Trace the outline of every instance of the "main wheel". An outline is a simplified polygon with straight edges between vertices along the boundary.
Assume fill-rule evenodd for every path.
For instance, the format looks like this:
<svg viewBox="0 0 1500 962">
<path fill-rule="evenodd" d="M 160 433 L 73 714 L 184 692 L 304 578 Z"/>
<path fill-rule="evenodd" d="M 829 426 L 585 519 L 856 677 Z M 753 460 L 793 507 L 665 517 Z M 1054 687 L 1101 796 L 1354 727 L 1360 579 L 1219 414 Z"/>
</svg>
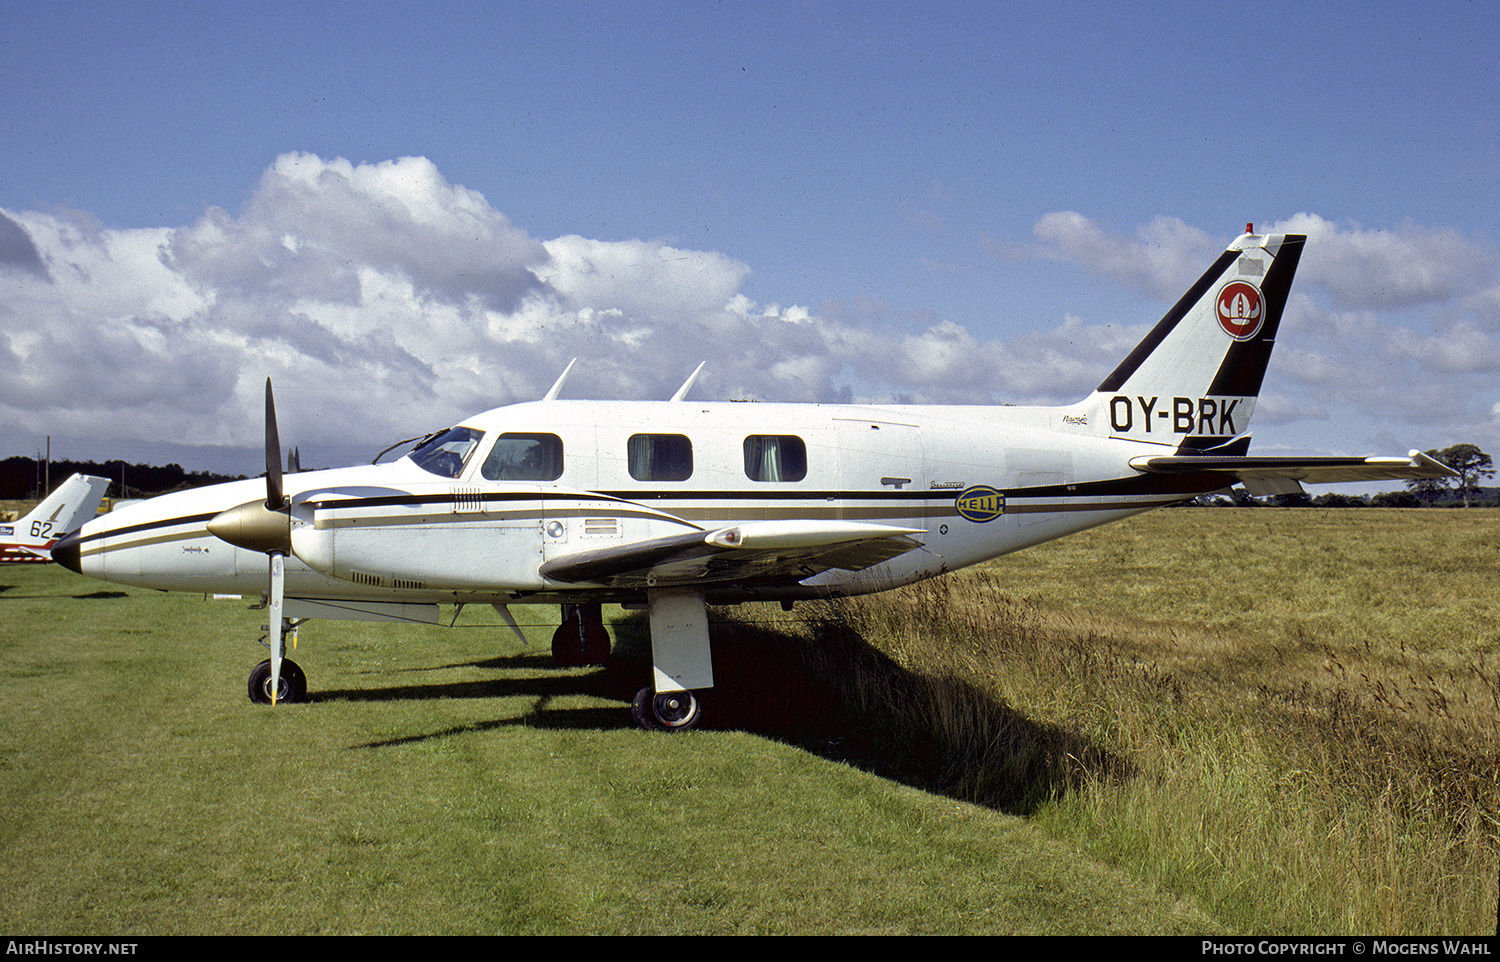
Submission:
<svg viewBox="0 0 1500 962">
<path fill-rule="evenodd" d="M 276 703 L 295 703 L 307 701 L 307 684 L 305 675 L 296 663 L 284 658 L 281 663 L 281 673 L 276 692 Z M 249 675 L 248 692 L 251 701 L 258 704 L 272 704 L 271 673 L 270 659 L 266 659 L 256 666 Z"/>
<path fill-rule="evenodd" d="M 699 702 L 691 691 L 683 690 L 658 693 L 653 687 L 647 686 L 638 692 L 632 702 L 632 713 L 637 725 L 646 730 L 671 732 L 689 730 L 696 726 L 701 716 Z"/>
</svg>

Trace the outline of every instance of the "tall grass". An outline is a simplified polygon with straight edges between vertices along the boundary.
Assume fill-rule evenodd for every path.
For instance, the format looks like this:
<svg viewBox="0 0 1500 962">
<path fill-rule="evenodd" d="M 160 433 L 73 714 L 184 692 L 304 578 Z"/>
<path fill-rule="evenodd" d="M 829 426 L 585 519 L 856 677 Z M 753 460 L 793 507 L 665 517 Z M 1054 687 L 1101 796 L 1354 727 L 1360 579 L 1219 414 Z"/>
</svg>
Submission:
<svg viewBox="0 0 1500 962">
<path fill-rule="evenodd" d="M 1194 900 L 1231 928 L 1249 932 L 1443 934 L 1494 932 L 1500 851 L 1500 674 L 1487 636 L 1466 650 L 1411 643 L 1409 636 L 1381 637 L 1352 612 L 1304 612 L 1347 630 L 1311 629 L 1307 618 L 1214 625 L 1202 617 L 1148 621 L 1109 609 L 1059 608 L 1013 591 L 1002 565 L 832 606 L 813 628 L 842 704 L 864 720 L 873 756 L 925 786 L 1023 815 L 1134 874 Z M 1388 565 L 1378 590 L 1394 610 L 1415 569 L 1450 563 L 1415 553 Z M 866 639 L 881 652 L 853 664 L 839 637 Z M 1286 554 L 1246 563 L 1278 563 L 1288 572 L 1302 562 Z M 1188 512 L 1168 512 L 1157 530 L 1186 523 Z M 1212 524 L 1235 512 L 1199 513 L 1193 524 Z M 1161 557 L 1167 571 L 1192 559 Z M 1365 538 L 1352 526 L 1340 538 Z M 1127 554 L 1134 534 L 1119 534 Z"/>
</svg>

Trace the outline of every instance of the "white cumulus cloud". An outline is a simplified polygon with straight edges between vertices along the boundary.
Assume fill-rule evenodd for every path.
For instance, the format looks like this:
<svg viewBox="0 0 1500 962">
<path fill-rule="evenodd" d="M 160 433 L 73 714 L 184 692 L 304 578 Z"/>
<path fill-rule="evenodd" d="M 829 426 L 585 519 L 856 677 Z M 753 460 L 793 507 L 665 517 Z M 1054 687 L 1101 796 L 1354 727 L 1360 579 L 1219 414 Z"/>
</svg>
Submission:
<svg viewBox="0 0 1500 962">
<path fill-rule="evenodd" d="M 212 207 L 187 225 L 116 231 L 79 212 L 0 211 L 0 359 L 0 439 L 25 452 L 44 434 L 77 440 L 76 456 L 133 457 L 128 446 L 169 441 L 188 451 L 259 446 L 261 386 L 268 375 L 276 383 L 284 437 L 301 445 L 309 463 L 327 463 L 351 451 L 372 454 L 389 441 L 440 427 L 490 406 L 539 397 L 572 357 L 581 359 L 564 394 L 579 397 L 667 398 L 702 359 L 709 362 L 694 397 L 983 403 L 1069 402 L 1094 388 L 1155 320 L 1126 325 L 1070 315 L 1006 338 L 985 338 L 952 319 L 855 295 L 818 306 L 759 304 L 743 293 L 753 266 L 719 252 L 648 239 L 604 241 L 578 236 L 531 238 L 475 191 L 447 182 L 432 162 L 419 156 L 366 165 L 295 152 L 275 159 L 238 213 Z M 1397 411 L 1421 381 L 1455 411 L 1454 423 L 1489 425 L 1490 437 L 1414 437 L 1417 446 L 1500 440 L 1481 381 L 1500 371 L 1500 297 L 1491 247 L 1447 231 L 1411 226 L 1371 232 L 1300 213 L 1273 228 L 1311 235 L 1262 408 L 1270 420 L 1309 423 L 1338 418 L 1350 404 Z M 1011 261 L 1065 260 L 1170 304 L 1216 255 L 1223 240 L 1168 216 L 1123 234 L 1071 211 L 1039 216 L 1030 241 L 997 243 Z"/>
</svg>

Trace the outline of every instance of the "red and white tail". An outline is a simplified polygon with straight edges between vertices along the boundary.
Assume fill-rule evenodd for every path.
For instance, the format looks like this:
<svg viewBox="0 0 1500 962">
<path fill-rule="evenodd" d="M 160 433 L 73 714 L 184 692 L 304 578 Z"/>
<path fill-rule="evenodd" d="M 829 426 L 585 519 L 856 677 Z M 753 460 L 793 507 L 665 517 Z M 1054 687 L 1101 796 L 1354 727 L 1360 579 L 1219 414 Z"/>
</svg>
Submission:
<svg viewBox="0 0 1500 962">
<path fill-rule="evenodd" d="M 50 550 L 55 542 L 66 533 L 76 530 L 95 515 L 109 483 L 108 479 L 80 474 L 73 474 L 23 518 L 15 522 L 0 525 L 0 564 L 45 563 L 51 561 Z"/>
</svg>

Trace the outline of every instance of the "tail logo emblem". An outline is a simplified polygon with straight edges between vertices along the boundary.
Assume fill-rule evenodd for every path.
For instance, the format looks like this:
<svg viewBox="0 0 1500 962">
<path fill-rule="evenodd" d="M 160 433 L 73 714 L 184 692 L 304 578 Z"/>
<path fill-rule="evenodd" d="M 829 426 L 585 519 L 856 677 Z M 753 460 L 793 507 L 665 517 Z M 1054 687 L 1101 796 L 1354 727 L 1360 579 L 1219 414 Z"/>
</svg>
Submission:
<svg viewBox="0 0 1500 962">
<path fill-rule="evenodd" d="M 1261 293 L 1254 285 L 1243 281 L 1235 281 L 1223 286 L 1217 298 L 1217 314 L 1220 325 L 1229 336 L 1239 342 L 1253 338 L 1260 330 L 1264 315 Z"/>
</svg>

